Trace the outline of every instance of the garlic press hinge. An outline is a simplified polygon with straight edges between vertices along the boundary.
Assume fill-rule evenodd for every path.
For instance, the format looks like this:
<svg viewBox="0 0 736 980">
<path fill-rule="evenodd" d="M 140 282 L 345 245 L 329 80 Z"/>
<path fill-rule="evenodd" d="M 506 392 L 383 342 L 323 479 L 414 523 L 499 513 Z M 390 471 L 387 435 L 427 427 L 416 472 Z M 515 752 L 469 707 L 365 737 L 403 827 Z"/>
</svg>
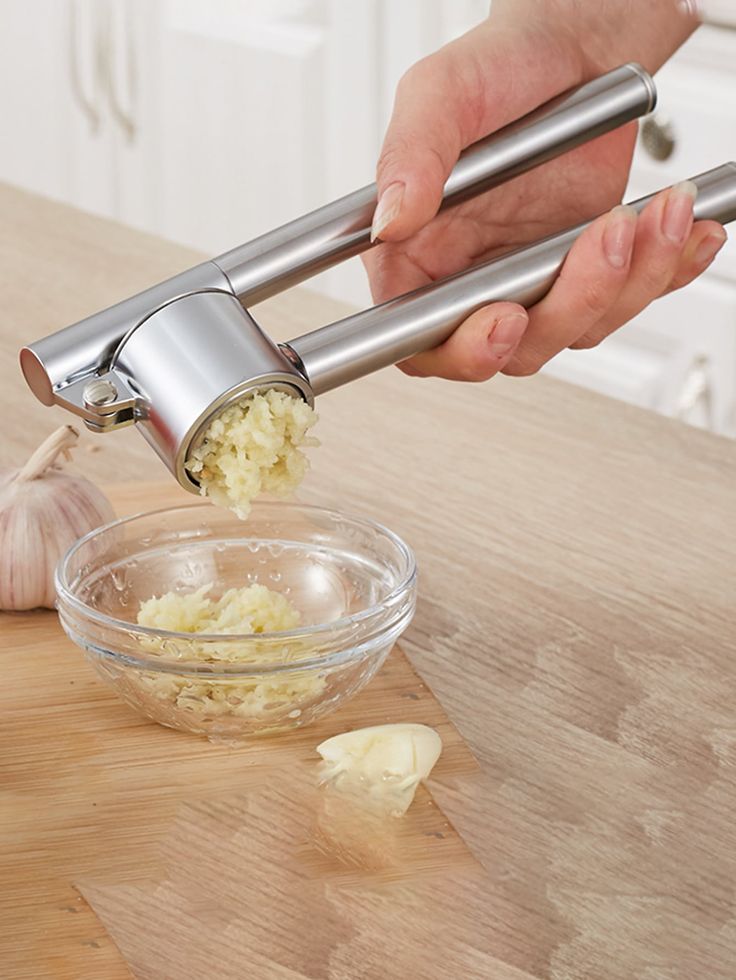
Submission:
<svg viewBox="0 0 736 980">
<path fill-rule="evenodd" d="M 106 432 L 135 423 L 145 417 L 146 409 L 145 401 L 129 386 L 126 380 L 114 371 L 109 371 L 99 375 L 81 379 L 54 390 L 56 401 L 61 405 L 82 418 L 87 428 L 95 432 Z"/>
</svg>

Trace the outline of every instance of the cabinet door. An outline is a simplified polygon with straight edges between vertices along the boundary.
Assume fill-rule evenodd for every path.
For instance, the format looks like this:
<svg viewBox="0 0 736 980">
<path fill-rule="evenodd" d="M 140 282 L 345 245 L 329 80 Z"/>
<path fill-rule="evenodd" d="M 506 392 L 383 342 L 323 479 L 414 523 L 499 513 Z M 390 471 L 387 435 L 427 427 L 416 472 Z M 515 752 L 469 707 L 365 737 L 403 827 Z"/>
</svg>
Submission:
<svg viewBox="0 0 736 980">
<path fill-rule="evenodd" d="M 400 4 L 393 0 L 375 0 L 380 24 L 380 69 L 378 76 L 380 87 L 380 114 L 381 130 L 385 129 L 390 117 L 396 87 L 401 76 L 412 64 L 478 24 L 487 17 L 491 4 L 486 0 L 401 0 Z"/>
<path fill-rule="evenodd" d="M 736 435 L 736 290 L 732 285 L 711 277 L 704 277 L 680 292 L 662 298 L 631 324 L 628 335 L 640 346 L 647 345 L 662 352 L 665 367 L 652 406 L 657 411 L 725 435 Z"/>
<path fill-rule="evenodd" d="M 105 85 L 109 54 L 108 18 L 111 0 L 63 0 L 58 6 L 65 11 L 64 36 L 68 77 L 57 80 L 60 87 L 71 92 L 72 108 L 65 127 L 61 152 L 68 160 L 68 172 L 64 199 L 75 206 L 109 217 L 117 217 L 115 194 L 115 163 L 112 126 L 107 104 Z"/>
<path fill-rule="evenodd" d="M 714 278 L 703 278 L 686 289 L 660 299 L 629 324 L 614 334 L 599 347 L 590 351 L 564 351 L 547 366 L 546 372 L 556 377 L 725 435 L 736 436 L 736 305 L 733 287 Z"/>
<path fill-rule="evenodd" d="M 371 94 L 374 44 L 370 2 L 335 3 L 276 0 L 244 4 L 225 0 L 204 4 L 179 0 L 162 4 L 160 62 L 161 117 L 160 121 L 162 225 L 165 235 L 215 254 L 276 226 L 370 179 L 377 133 Z"/>
<path fill-rule="evenodd" d="M 49 196 L 63 196 L 68 178 L 68 160 L 61 160 L 64 136 L 72 111 L 67 36 L 67 5 L 51 0 L 40 0 L 34 5 L 19 3 L 15 0 L 0 0 L 0 21 L 2 25 L 2 57 L 0 61 L 0 115 L 2 119 L 2 150 L 0 154 L 0 179 Z M 38 23 L 44 24 L 44 30 L 38 30 Z"/>
<path fill-rule="evenodd" d="M 734 136 L 736 132 L 736 31 L 705 26 L 694 35 L 674 58 L 661 69 L 656 78 L 659 96 L 657 111 L 642 124 L 627 197 L 637 197 L 725 163 L 734 158 Z M 709 273 L 732 280 L 736 288 L 736 243 L 731 238 Z"/>
<path fill-rule="evenodd" d="M 159 70 L 160 106 L 161 229 L 167 236 L 215 254 L 372 181 L 377 157 L 397 77 L 411 62 L 483 16 L 487 2 L 476 0 L 393 3 L 386 0 L 272 0 L 265 2 L 162 0 Z M 358 304 L 369 303 L 368 284 L 357 259 L 317 278 L 312 285 L 333 296 Z"/>
<path fill-rule="evenodd" d="M 545 369 L 550 374 L 726 435 L 736 435 L 736 249 L 732 233 L 730 241 L 704 276 L 683 290 L 659 300 L 594 351 L 564 352 Z M 709 27 L 699 31 L 657 76 L 659 103 L 657 113 L 643 124 L 626 199 L 632 199 L 724 163 L 733 156 L 733 138 L 736 116 L 736 32 Z"/>
<path fill-rule="evenodd" d="M 113 214 L 113 183 L 111 149 L 105 124 L 100 81 L 101 56 L 98 18 L 104 4 L 95 4 L 94 0 L 38 0 L 28 5 L 13 0 L 0 0 L 0 21 L 3 26 L 0 66 L 0 112 L 2 116 L 3 141 L 0 156 L 0 179 L 48 196 L 56 197 L 97 213 Z"/>
<path fill-rule="evenodd" d="M 107 0 L 106 24 L 105 103 L 111 135 L 115 217 L 120 221 L 155 234 L 166 234 L 162 223 L 161 118 L 162 111 L 160 62 L 162 5 L 160 0 Z"/>
</svg>

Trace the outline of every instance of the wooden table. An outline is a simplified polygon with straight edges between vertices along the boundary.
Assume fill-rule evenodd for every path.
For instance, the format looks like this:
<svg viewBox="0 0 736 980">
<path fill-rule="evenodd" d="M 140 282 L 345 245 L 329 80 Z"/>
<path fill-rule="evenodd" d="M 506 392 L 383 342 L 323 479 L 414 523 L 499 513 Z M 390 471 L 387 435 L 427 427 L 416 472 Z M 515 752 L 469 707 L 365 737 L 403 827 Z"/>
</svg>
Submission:
<svg viewBox="0 0 736 980">
<path fill-rule="evenodd" d="M 419 556 L 421 600 L 404 647 L 482 765 L 470 788 L 446 791 L 441 805 L 486 872 L 480 900 L 498 923 L 492 953 L 500 965 L 493 977 L 568 980 L 732 980 L 736 973 L 736 679 L 734 609 L 736 554 L 736 444 L 544 378 L 494 381 L 481 387 L 408 379 L 392 369 L 321 398 L 320 439 L 303 497 L 371 515 L 407 538 Z M 0 340 L 0 409 L 6 422 L 2 443 L 5 462 L 13 463 L 67 415 L 40 407 L 25 388 L 16 366 L 17 347 L 193 263 L 199 257 L 181 248 L 6 187 L 0 189 L 0 268 L 3 322 Z M 103 437 L 85 436 L 77 464 L 97 480 L 134 480 L 162 475 L 163 469 L 134 431 Z M 300 289 L 264 304 L 255 314 L 276 337 L 288 338 L 341 313 L 337 306 Z M 32 709 L 25 720 L 24 743 L 31 759 L 41 758 Z M 17 879 L 0 876 L 0 898 L 13 904 Z M 10 742 L 1 752 L 11 768 L 16 763 Z M 40 977 L 30 966 L 12 977 Z M 122 975 L 112 966 L 94 980 Z"/>
</svg>

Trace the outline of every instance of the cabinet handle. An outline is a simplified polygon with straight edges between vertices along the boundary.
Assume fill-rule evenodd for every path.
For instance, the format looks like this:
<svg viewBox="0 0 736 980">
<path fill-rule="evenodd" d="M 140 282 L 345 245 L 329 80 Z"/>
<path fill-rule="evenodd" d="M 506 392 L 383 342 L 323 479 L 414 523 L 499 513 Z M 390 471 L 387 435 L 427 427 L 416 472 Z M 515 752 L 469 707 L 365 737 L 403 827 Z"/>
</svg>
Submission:
<svg viewBox="0 0 736 980">
<path fill-rule="evenodd" d="M 68 0 L 68 46 L 70 81 L 72 93 L 79 107 L 88 120 L 91 132 L 95 134 L 99 130 L 101 118 L 97 102 L 98 91 L 97 86 L 99 67 L 98 55 L 99 51 L 97 30 L 92 29 L 91 33 L 94 39 L 93 44 L 94 53 L 92 79 L 92 93 L 88 96 L 84 88 L 80 66 L 80 41 L 79 34 L 83 19 L 80 12 L 79 0 Z"/>
<path fill-rule="evenodd" d="M 682 421 L 695 422 L 693 416 L 698 409 L 702 410 L 706 428 L 711 431 L 715 431 L 715 422 L 713 404 L 712 386 L 709 378 L 708 359 L 705 354 L 698 354 L 694 358 L 683 383 L 676 409 L 676 417 Z"/>
<path fill-rule="evenodd" d="M 137 58 L 135 49 L 131 7 L 127 0 L 108 6 L 105 12 L 105 65 L 103 74 L 108 103 L 112 114 L 129 142 L 133 142 L 137 134 L 137 123 L 135 117 L 138 84 L 137 73 Z M 122 56 L 119 63 L 123 66 L 123 73 L 127 90 L 127 106 L 118 89 L 118 79 L 117 72 L 119 51 L 116 41 L 117 36 L 121 37 Z M 121 29 L 116 33 L 116 26 Z"/>
<path fill-rule="evenodd" d="M 675 151 L 677 141 L 673 125 L 669 117 L 660 111 L 645 118 L 641 126 L 641 141 L 648 154 L 654 159 L 661 162 L 669 159 Z"/>
</svg>

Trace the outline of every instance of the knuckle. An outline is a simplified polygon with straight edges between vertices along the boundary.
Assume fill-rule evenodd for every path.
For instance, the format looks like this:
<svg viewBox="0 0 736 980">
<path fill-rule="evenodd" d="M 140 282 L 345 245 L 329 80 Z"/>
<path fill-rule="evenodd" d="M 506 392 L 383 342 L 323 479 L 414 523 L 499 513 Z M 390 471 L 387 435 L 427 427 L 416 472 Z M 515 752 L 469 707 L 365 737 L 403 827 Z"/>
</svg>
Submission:
<svg viewBox="0 0 736 980">
<path fill-rule="evenodd" d="M 433 77 L 435 72 L 433 55 L 426 55 L 408 67 L 400 77 L 396 88 L 397 98 L 401 97 L 419 88 L 423 87 L 425 82 L 431 77 Z"/>
<path fill-rule="evenodd" d="M 664 292 L 672 292 L 683 288 L 695 280 L 705 270 L 702 268 L 693 268 L 692 266 L 688 268 L 679 268 L 667 284 L 661 291 Z"/>
<path fill-rule="evenodd" d="M 592 331 L 588 331 L 580 337 L 573 343 L 569 345 L 569 348 L 575 350 L 583 350 L 592 349 L 598 346 L 605 338 L 606 334 L 596 332 Z"/>
<path fill-rule="evenodd" d="M 377 167 L 377 175 L 379 183 L 390 179 L 394 176 L 403 179 L 406 168 L 411 167 L 414 181 L 425 186 L 425 193 L 440 193 L 448 171 L 454 161 L 445 158 L 441 148 L 430 143 L 422 143 L 405 134 L 395 132 L 387 142 L 382 150 Z"/>
<path fill-rule="evenodd" d="M 669 274 L 672 270 L 666 270 L 657 264 L 649 263 L 642 268 L 639 276 L 638 289 L 641 294 L 653 298 L 659 296 L 666 287 L 671 275 Z"/>
<path fill-rule="evenodd" d="M 470 383 L 479 383 L 487 380 L 493 375 L 493 370 L 487 366 L 471 361 L 465 361 L 457 365 L 454 373 L 458 380 Z"/>
<path fill-rule="evenodd" d="M 410 142 L 405 135 L 398 133 L 393 133 L 387 140 L 383 147 L 378 161 L 377 170 L 378 179 L 399 169 L 410 152 L 412 148 Z"/>
<path fill-rule="evenodd" d="M 421 378 L 425 378 L 429 375 L 419 367 L 411 360 L 408 361 L 401 362 L 396 365 L 401 372 L 410 377 Z"/>
<path fill-rule="evenodd" d="M 535 375 L 540 370 L 542 363 L 536 358 L 520 356 L 514 356 L 501 370 L 502 374 L 513 377 L 529 377 Z"/>
<path fill-rule="evenodd" d="M 412 89 L 415 77 L 414 66 L 412 66 L 404 71 L 397 82 L 395 92 L 395 102 L 406 96 L 408 92 Z"/>
<path fill-rule="evenodd" d="M 580 283 L 579 298 L 579 302 L 583 315 L 592 316 L 590 315 L 598 316 L 605 310 L 608 304 L 608 292 L 604 283 L 593 280 Z"/>
<path fill-rule="evenodd" d="M 424 163 L 427 172 L 433 179 L 443 185 L 446 174 L 454 161 L 445 158 L 442 152 L 437 146 L 427 144 L 423 149 Z"/>
</svg>

